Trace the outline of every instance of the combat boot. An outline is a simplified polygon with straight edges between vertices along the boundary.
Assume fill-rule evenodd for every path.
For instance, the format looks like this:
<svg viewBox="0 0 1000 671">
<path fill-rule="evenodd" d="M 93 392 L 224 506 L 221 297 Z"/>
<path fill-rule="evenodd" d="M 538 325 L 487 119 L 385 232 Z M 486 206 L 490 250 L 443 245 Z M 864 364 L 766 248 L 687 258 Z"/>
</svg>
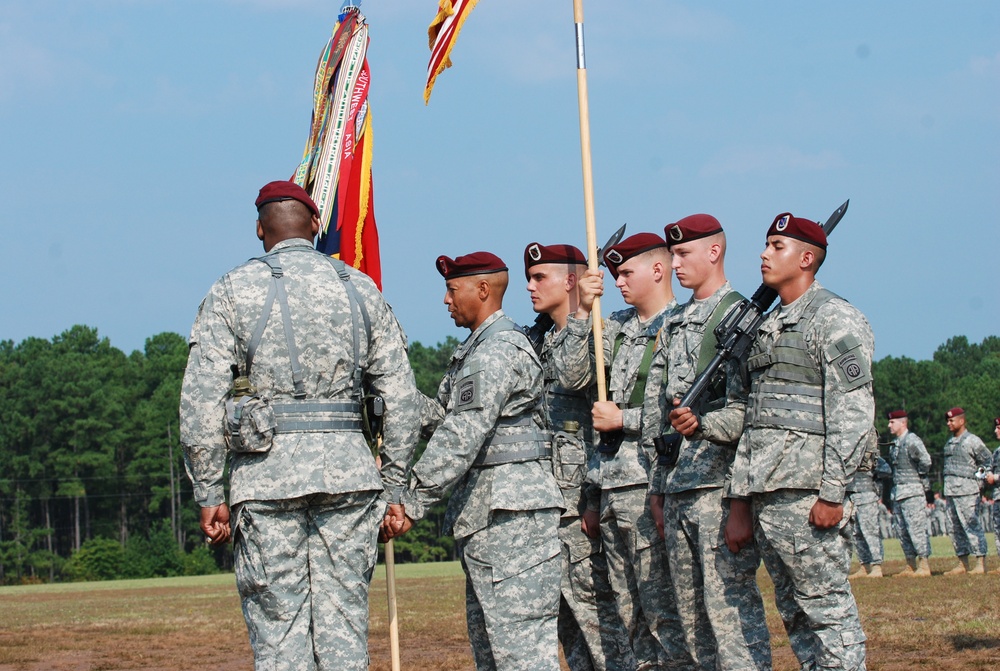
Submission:
<svg viewBox="0 0 1000 671">
<path fill-rule="evenodd" d="M 871 564 L 867 574 L 865 577 L 870 578 L 883 578 L 882 568 L 881 564 Z"/>
<path fill-rule="evenodd" d="M 913 577 L 916 566 L 916 560 L 912 558 L 906 558 L 907 566 L 904 570 L 894 575 L 893 577 Z"/>
<path fill-rule="evenodd" d="M 916 559 L 917 570 L 912 573 L 913 577 L 931 577 L 931 572 L 929 565 L 928 558 L 924 557 L 921 557 Z"/>
<path fill-rule="evenodd" d="M 970 562 L 968 574 L 981 575 L 985 573 L 984 566 L 984 556 L 973 556 Z"/>
<path fill-rule="evenodd" d="M 944 575 L 960 575 L 968 573 L 969 559 L 967 555 L 965 556 L 960 556 L 958 557 L 961 563 L 950 570 L 945 572 Z"/>
<path fill-rule="evenodd" d="M 866 564 L 861 564 L 857 570 L 853 573 L 848 576 L 849 579 L 852 579 L 867 576 L 870 565 Z"/>
</svg>

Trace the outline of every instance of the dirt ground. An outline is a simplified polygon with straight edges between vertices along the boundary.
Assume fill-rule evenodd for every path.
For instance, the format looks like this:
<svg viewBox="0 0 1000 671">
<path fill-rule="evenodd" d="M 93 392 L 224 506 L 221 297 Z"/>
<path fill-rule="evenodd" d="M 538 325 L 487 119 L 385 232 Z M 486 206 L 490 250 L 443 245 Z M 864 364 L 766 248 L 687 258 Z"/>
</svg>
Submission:
<svg viewBox="0 0 1000 671">
<path fill-rule="evenodd" d="M 177 579 L 136 583 L 97 583 L 0 589 L 0 671 L 185 670 L 251 671 L 252 655 L 231 575 L 198 579 Z M 869 640 L 868 669 L 884 671 L 994 669 L 1000 652 L 1000 609 L 995 598 L 1000 589 L 1000 575 L 944 577 L 939 574 L 955 563 L 953 558 L 931 559 L 935 576 L 927 580 L 856 580 L 853 585 Z M 402 668 L 435 671 L 469 669 L 473 666 L 465 631 L 463 578 L 458 574 L 442 577 L 402 578 L 397 581 Z M 390 667 L 385 581 L 377 576 L 372 587 L 370 655 L 372 670 L 388 671 Z M 762 571 L 760 580 L 768 610 L 775 669 L 791 671 L 798 668 L 774 609 L 770 582 Z M 886 562 L 886 573 L 900 571 L 903 562 Z"/>
</svg>

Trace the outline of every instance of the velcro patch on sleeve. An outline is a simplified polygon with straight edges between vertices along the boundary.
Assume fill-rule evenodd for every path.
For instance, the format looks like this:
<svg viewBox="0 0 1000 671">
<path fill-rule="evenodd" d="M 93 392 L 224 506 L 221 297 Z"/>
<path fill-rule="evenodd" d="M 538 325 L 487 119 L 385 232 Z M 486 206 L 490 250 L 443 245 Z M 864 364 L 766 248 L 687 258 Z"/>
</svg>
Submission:
<svg viewBox="0 0 1000 671">
<path fill-rule="evenodd" d="M 847 390 L 852 390 L 872 382 L 870 367 L 860 354 L 860 343 L 852 336 L 848 336 L 833 345 L 828 351 L 832 353 L 836 351 L 844 352 L 832 361 L 832 365 Z M 854 347 L 845 347 L 852 343 Z M 849 338 L 852 342 L 846 342 Z"/>
<path fill-rule="evenodd" d="M 480 409 L 483 407 L 481 397 L 481 377 L 478 371 L 460 379 L 454 386 L 455 411 L 460 412 L 473 409 Z"/>
</svg>

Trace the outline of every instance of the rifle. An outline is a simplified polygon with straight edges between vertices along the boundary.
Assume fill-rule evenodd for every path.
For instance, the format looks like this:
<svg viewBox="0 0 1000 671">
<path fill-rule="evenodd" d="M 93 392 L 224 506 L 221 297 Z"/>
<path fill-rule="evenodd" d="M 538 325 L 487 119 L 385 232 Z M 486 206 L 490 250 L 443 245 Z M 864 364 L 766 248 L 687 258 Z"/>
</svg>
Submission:
<svg viewBox="0 0 1000 671">
<path fill-rule="evenodd" d="M 755 338 L 767 312 L 777 297 L 777 292 L 762 283 L 749 300 L 745 299 L 734 305 L 714 330 L 717 341 L 717 353 L 694 382 L 680 402 L 679 407 L 689 407 L 697 415 L 705 394 L 710 388 L 723 364 L 734 359 L 740 360 L 745 356 Z M 848 207 L 849 199 L 833 212 L 822 227 L 825 234 L 829 235 L 844 216 Z"/>
</svg>

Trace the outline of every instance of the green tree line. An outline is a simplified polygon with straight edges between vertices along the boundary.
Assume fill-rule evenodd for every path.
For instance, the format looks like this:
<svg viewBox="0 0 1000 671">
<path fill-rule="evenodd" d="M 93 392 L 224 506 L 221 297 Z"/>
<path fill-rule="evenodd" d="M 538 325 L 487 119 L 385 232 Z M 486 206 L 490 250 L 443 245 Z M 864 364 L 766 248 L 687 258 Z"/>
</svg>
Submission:
<svg viewBox="0 0 1000 671">
<path fill-rule="evenodd" d="M 198 527 L 197 510 L 183 466 L 177 431 L 178 399 L 188 349 L 184 337 L 166 332 L 148 338 L 143 350 L 125 354 L 90 327 L 76 326 L 50 340 L 30 337 L 19 343 L 0 341 L 0 583 L 185 575 L 230 569 L 229 550 L 207 548 Z M 909 412 L 911 429 L 923 438 L 933 456 L 935 473 L 940 474 L 941 450 L 947 438 L 943 412 L 956 405 L 966 409 L 969 429 L 991 443 L 993 418 L 1000 413 L 1000 338 L 991 335 L 978 345 L 959 335 L 940 346 L 929 362 L 887 356 L 874 365 L 878 428 L 886 441 L 885 412 L 902 407 Z M 442 534 L 444 501 L 394 544 L 398 562 L 454 559 L 454 542 Z M 409 354 L 419 389 L 432 396 L 459 341 L 451 337 L 433 347 L 412 343 Z"/>
<path fill-rule="evenodd" d="M 873 365 L 874 386 L 876 402 L 876 427 L 880 433 L 880 442 L 887 443 L 892 438 L 887 429 L 887 413 L 900 408 L 908 411 L 908 428 L 922 439 L 932 458 L 931 480 L 936 490 L 942 490 L 943 447 L 950 436 L 945 421 L 945 414 L 950 408 L 960 407 L 965 410 L 968 430 L 981 438 L 990 447 L 995 446 L 994 419 L 1000 416 L 1000 337 L 988 336 L 980 344 L 970 343 L 965 336 L 955 336 L 937 348 L 931 360 L 916 361 L 906 357 L 884 357 Z"/>
</svg>

